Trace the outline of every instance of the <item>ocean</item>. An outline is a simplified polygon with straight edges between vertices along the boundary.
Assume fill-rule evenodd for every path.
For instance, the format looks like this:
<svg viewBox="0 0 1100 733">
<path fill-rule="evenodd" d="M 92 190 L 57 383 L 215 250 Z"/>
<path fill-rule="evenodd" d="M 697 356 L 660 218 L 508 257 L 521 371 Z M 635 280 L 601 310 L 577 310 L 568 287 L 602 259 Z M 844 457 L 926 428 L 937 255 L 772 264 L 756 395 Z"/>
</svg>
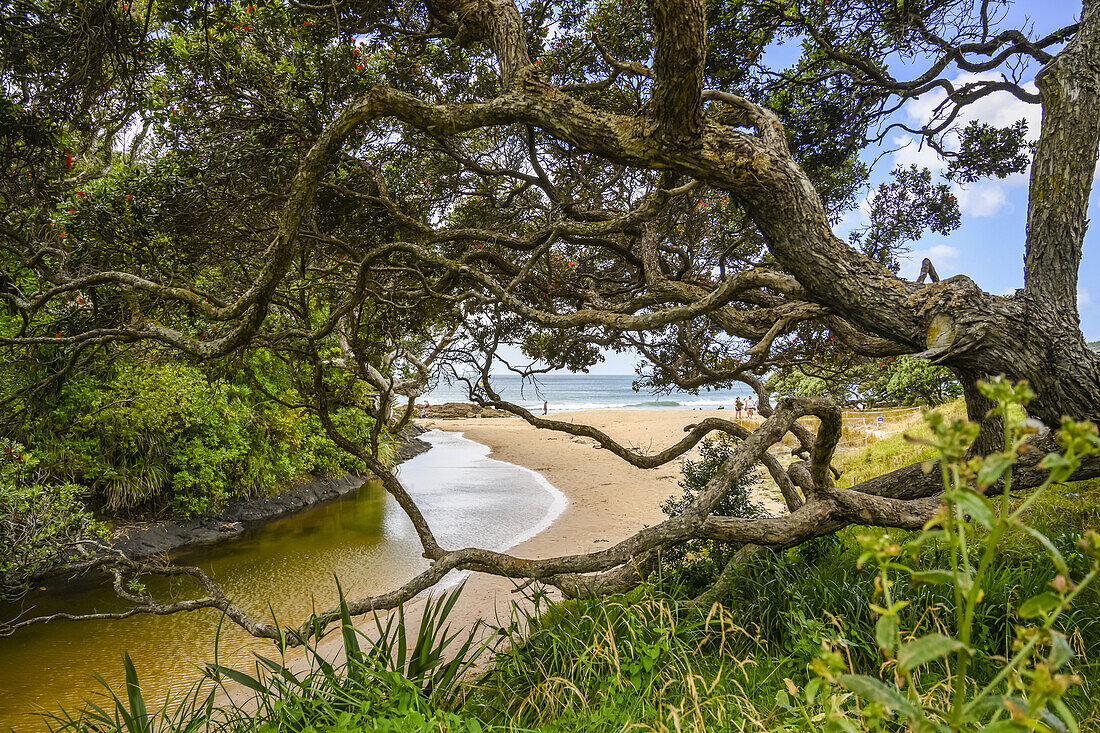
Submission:
<svg viewBox="0 0 1100 733">
<path fill-rule="evenodd" d="M 565 373 L 545 375 L 524 382 L 516 375 L 496 375 L 492 381 L 493 388 L 505 399 L 541 414 L 544 401 L 548 403 L 549 412 L 561 412 L 596 409 L 714 409 L 720 406 L 731 409 L 737 396 L 745 398 L 753 394 L 747 386 L 728 390 L 706 391 L 700 390 L 698 394 L 676 391 L 666 394 L 654 395 L 647 391 L 638 392 L 632 388 L 636 375 L 594 375 Z M 465 383 L 450 384 L 442 383 L 424 397 L 431 403 L 470 402 Z"/>
</svg>

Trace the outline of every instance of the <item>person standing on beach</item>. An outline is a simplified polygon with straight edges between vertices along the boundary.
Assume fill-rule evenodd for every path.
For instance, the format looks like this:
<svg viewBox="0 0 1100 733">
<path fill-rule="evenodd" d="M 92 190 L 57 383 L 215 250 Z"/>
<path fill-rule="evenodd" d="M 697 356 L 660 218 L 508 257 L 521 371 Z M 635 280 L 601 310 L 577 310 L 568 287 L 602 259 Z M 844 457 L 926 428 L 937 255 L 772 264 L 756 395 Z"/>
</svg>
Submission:
<svg viewBox="0 0 1100 733">
<path fill-rule="evenodd" d="M 753 416 L 755 407 L 755 403 L 753 399 L 749 398 L 746 402 L 746 406 L 747 416 L 750 420 Z"/>
<path fill-rule="evenodd" d="M 742 411 L 744 404 L 741 398 L 737 397 L 735 401 L 735 408 L 736 412 L 735 415 L 735 419 L 741 419 L 742 415 Z"/>
<path fill-rule="evenodd" d="M 422 407 L 420 417 L 425 419 L 427 416 L 427 411 L 430 405 L 426 400 Z"/>
<path fill-rule="evenodd" d="M 543 414 L 546 415 L 548 414 L 548 402 L 544 400 L 544 407 Z"/>
</svg>

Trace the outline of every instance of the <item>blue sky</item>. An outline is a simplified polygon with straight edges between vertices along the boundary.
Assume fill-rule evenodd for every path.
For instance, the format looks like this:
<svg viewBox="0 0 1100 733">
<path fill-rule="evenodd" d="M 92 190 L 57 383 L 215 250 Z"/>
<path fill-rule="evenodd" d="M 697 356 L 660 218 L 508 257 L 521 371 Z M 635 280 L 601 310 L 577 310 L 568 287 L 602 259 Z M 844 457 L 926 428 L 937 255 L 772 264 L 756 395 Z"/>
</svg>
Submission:
<svg viewBox="0 0 1100 733">
<path fill-rule="evenodd" d="M 902 276 L 915 279 L 923 257 L 930 257 L 942 279 L 964 273 L 989 293 L 1009 294 L 1022 286 L 1028 176 L 1026 172 L 1001 180 L 984 181 L 955 189 L 962 213 L 962 225 L 948 236 L 929 234 L 914 244 L 902 268 Z M 1072 23 L 1080 16 L 1080 0 L 1019 0 L 1009 8 L 1005 28 L 1033 26 L 1035 38 Z M 1100 340 L 1100 233 L 1091 230 L 1084 240 L 1084 255 L 1079 278 L 1079 311 L 1086 341 Z M 1026 118 L 1032 140 L 1039 134 L 1041 115 L 1040 106 L 1027 104 L 1005 93 L 988 96 L 971 107 L 961 121 L 976 119 L 1003 127 Z M 887 178 L 894 165 L 915 163 L 938 173 L 946 166 L 930 148 L 922 148 L 909 136 L 899 132 L 889 136 L 883 147 L 866 153 L 868 164 L 886 149 L 901 148 L 885 154 L 873 170 L 872 187 Z M 933 94 L 909 102 L 898 114 L 897 119 L 918 127 L 940 100 Z M 598 374 L 633 374 L 636 357 L 628 354 L 607 354 L 607 360 L 591 370 Z M 837 226 L 837 234 L 843 237 L 866 221 L 861 211 L 854 211 Z M 779 60 L 798 49 L 780 47 L 769 53 Z M 897 78 L 909 78 L 903 63 L 891 67 Z M 1094 186 L 1089 212 L 1095 215 L 1100 198 Z M 956 79 L 967 75 L 953 67 L 945 72 L 947 78 Z M 1032 79 L 1039 66 L 1028 67 L 1025 78 Z M 921 67 L 917 59 L 912 68 Z"/>
<path fill-rule="evenodd" d="M 924 256 L 932 259 L 941 277 L 966 274 L 991 293 L 1008 294 L 1022 286 L 1025 226 L 1027 210 L 1028 176 L 1024 173 L 1001 180 L 984 181 L 955 189 L 963 215 L 961 227 L 947 236 L 929 234 L 916 243 L 901 274 L 914 277 Z M 1086 236 L 1079 282 L 1079 308 L 1086 340 L 1100 340 L 1100 234 L 1094 231 Z M 1040 130 L 1041 111 L 1038 105 L 1029 105 L 1005 93 L 989 96 L 969 109 L 963 122 L 976 119 L 1003 127 L 1020 119 L 1028 120 L 1030 137 L 1035 140 Z M 1073 22 L 1079 15 L 1081 3 L 1064 0 L 1045 0 L 1041 2 L 1017 2 L 1009 19 L 1030 20 L 1039 36 Z M 938 172 L 944 164 L 930 148 L 922 149 L 909 135 L 890 134 L 887 147 L 902 147 L 896 152 L 887 154 L 876 170 L 875 179 L 881 179 L 897 164 L 916 164 Z M 913 100 L 899 114 L 899 118 L 915 126 L 926 119 L 943 94 Z M 839 235 L 860 224 L 861 213 L 855 212 L 838 226 Z M 1090 202 L 1090 214 L 1096 211 L 1100 197 L 1094 189 Z M 944 74 L 949 78 L 972 76 L 956 71 Z M 1028 77 L 1033 78 L 1038 66 L 1028 68 Z M 900 77 L 903 72 L 900 67 L 894 71 Z"/>
</svg>

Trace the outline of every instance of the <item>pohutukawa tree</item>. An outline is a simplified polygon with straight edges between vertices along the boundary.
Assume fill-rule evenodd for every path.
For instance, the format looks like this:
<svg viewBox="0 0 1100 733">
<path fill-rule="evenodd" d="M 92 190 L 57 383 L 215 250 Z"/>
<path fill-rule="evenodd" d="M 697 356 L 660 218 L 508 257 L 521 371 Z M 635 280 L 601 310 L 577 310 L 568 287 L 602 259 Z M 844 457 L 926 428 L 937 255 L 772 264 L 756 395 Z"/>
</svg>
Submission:
<svg viewBox="0 0 1100 733">
<path fill-rule="evenodd" d="M 830 463 L 841 432 L 840 410 L 824 397 L 770 400 L 762 379 L 775 368 L 834 353 L 874 358 L 911 355 L 951 369 L 964 387 L 969 415 L 983 426 L 973 452 L 996 450 L 1000 432 L 974 385 L 997 374 L 1032 384 L 1032 416 L 1055 428 L 1063 416 L 1100 422 L 1100 357 L 1085 348 L 1077 308 L 1077 281 L 1100 132 L 1100 0 L 1047 35 L 1008 26 L 1006 5 L 985 0 L 925 0 L 903 3 L 748 0 L 550 1 L 477 0 L 340 1 L 243 5 L 91 3 L 76 16 L 48 3 L 6 3 L 0 41 L 3 64 L 2 295 L 8 311 L 1 343 L 27 376 L 8 393 L 7 407 L 25 405 L 105 354 L 155 348 L 210 361 L 261 348 L 291 359 L 302 376 L 300 407 L 317 412 L 335 441 L 367 462 L 413 520 L 432 567 L 399 590 L 350 603 L 353 614 L 392 608 L 459 568 L 542 581 L 572 594 L 627 588 L 662 548 L 700 537 L 782 549 L 854 523 L 919 528 L 939 506 L 939 473 L 911 466 L 846 489 L 836 488 Z M 585 436 L 632 465 L 651 468 L 678 459 L 714 430 L 741 440 L 718 474 L 683 513 L 602 551 L 533 561 L 479 548 L 443 548 L 398 479 L 377 458 L 378 437 L 408 424 L 414 400 L 443 375 L 466 380 L 472 400 L 515 413 L 537 427 Z M 715 417 L 687 427 L 684 439 L 651 455 L 633 451 L 592 427 L 536 416 L 501 398 L 492 384 L 505 345 L 520 347 L 532 362 L 507 368 L 530 377 L 550 368 L 584 369 L 610 350 L 634 349 L 644 357 L 648 386 L 699 389 L 743 383 L 758 393 L 763 424 L 754 431 Z M 941 280 L 928 260 L 917 283 L 898 276 L 898 255 L 927 229 L 947 234 L 959 224 L 959 208 L 946 185 L 917 169 L 900 169 L 871 196 L 871 225 L 843 241 L 833 231 L 841 216 L 857 206 L 870 173 L 863 159 L 900 126 L 945 157 L 948 177 L 964 182 L 1031 170 L 1022 289 L 1009 297 L 987 293 L 965 275 Z M 133 613 L 217 607 L 255 636 L 275 638 L 277 631 L 231 604 L 214 581 L 195 568 L 153 567 L 109 553 L 84 562 L 124 576 L 151 572 L 193 575 L 206 597 L 171 604 L 115 586 L 133 601 Z M 790 513 L 756 520 L 711 515 L 732 483 L 761 462 L 781 489 Z M 992 94 L 1042 107 L 1042 126 L 1032 146 L 1023 122 L 1003 129 L 967 120 L 967 107 Z M 370 385 L 376 431 L 366 443 L 344 436 L 330 417 L 355 381 Z M 926 125 L 906 128 L 896 113 L 909 101 L 931 93 L 943 99 Z M 1015 467 L 1014 487 L 1038 483 L 1037 457 L 1056 444 L 1051 431 Z M 800 460 L 784 467 L 768 450 L 793 432 Z M 808 414 L 821 419 L 815 435 L 795 421 Z M 802 52 L 780 67 L 772 62 L 797 46 Z M 1093 460 L 1076 477 L 1100 476 Z"/>
</svg>

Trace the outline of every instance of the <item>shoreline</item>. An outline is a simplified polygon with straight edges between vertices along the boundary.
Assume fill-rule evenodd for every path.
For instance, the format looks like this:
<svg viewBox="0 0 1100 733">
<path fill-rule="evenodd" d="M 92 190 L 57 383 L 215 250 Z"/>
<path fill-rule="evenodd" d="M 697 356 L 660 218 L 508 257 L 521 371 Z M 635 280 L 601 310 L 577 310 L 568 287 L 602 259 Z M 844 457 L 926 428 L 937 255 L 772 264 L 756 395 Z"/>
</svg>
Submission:
<svg viewBox="0 0 1100 733">
<path fill-rule="evenodd" d="M 172 554 L 233 540 L 247 531 L 257 529 L 267 524 L 334 501 L 354 491 L 372 479 L 372 475 L 343 474 L 327 476 L 307 475 L 294 479 L 273 495 L 236 500 L 214 516 L 198 517 L 181 524 L 171 520 L 117 520 L 107 539 L 112 548 L 124 552 L 129 559 L 140 560 L 163 554 Z M 395 466 L 429 450 L 431 446 L 417 436 L 425 431 L 414 424 L 396 454 Z M 66 563 L 31 576 L 29 582 L 60 588 L 72 579 L 66 576 L 72 571 L 72 563 Z"/>
<path fill-rule="evenodd" d="M 508 544 L 502 544 L 495 549 L 500 552 L 506 552 L 532 539 L 548 529 L 556 522 L 568 507 L 570 503 L 568 496 L 538 472 L 523 465 L 494 458 L 492 447 L 469 438 L 461 431 L 439 431 L 454 433 L 457 437 L 468 441 L 479 448 L 486 448 L 483 457 L 508 464 L 531 476 L 535 482 L 544 491 L 552 497 L 552 502 L 545 515 L 533 526 L 525 530 L 517 537 L 510 540 Z"/>
<path fill-rule="evenodd" d="M 459 433 L 467 439 L 488 448 L 486 457 L 532 472 L 563 495 L 568 502 L 555 518 L 538 522 L 523 534 L 535 534 L 514 544 L 506 551 L 517 557 L 535 559 L 602 550 L 666 518 L 659 505 L 667 498 L 681 493 L 679 462 L 652 469 L 639 469 L 597 446 L 593 440 L 535 428 L 519 417 L 417 420 L 419 429 Z M 462 581 L 462 592 L 446 620 L 452 631 L 478 628 L 477 638 L 479 642 L 489 638 L 493 626 L 507 626 L 512 620 L 513 602 L 530 609 L 530 601 L 515 592 L 519 582 L 500 576 L 471 572 Z M 637 450 L 654 453 L 681 438 L 684 424 L 701 420 L 700 410 L 646 412 L 630 410 L 624 416 L 621 411 L 587 411 L 565 417 L 594 424 Z M 453 588 L 454 584 L 444 581 L 404 604 L 409 634 L 416 635 L 425 600 Z M 317 655 L 331 664 L 343 661 L 343 643 L 339 634 L 331 634 L 316 646 Z M 216 694 L 216 705 L 232 700 L 250 710 L 250 690 L 232 685 Z M 311 667 L 303 648 L 288 649 L 285 664 L 295 674 L 306 672 Z M 368 613 L 355 619 L 355 627 L 369 639 L 376 634 L 376 615 Z M 494 656 L 487 654 L 477 661 L 470 673 L 475 676 L 490 669 Z M 550 587 L 549 598 L 556 601 L 560 594 Z M 384 625 L 388 612 L 378 614 Z M 643 439 L 653 446 L 649 451 Z"/>
<path fill-rule="evenodd" d="M 173 553 L 232 539 L 242 532 L 260 527 L 268 523 L 335 500 L 357 489 L 372 479 L 372 475 L 343 474 L 331 476 L 305 476 L 294 479 L 273 495 L 235 501 L 214 516 L 196 518 L 182 524 L 167 520 L 148 522 L 130 522 L 112 531 L 111 543 L 114 549 L 123 551 L 130 559 L 140 559 L 163 553 Z M 396 453 L 395 466 L 428 450 L 431 446 L 417 437 L 424 431 L 415 427 Z"/>
</svg>

